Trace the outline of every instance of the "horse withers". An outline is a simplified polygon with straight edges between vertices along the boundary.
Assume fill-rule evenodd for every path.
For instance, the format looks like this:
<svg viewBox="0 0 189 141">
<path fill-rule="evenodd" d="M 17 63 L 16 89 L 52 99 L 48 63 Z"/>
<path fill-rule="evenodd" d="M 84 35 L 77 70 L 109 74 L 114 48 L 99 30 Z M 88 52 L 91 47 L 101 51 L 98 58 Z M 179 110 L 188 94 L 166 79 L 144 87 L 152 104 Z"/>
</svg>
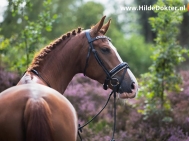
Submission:
<svg viewBox="0 0 189 141">
<path fill-rule="evenodd" d="M 42 49 L 35 57 L 24 75 L 20 80 L 17 85 L 6 90 L 0 93 L 0 141 L 76 141 L 78 124 L 76 111 L 70 102 L 62 95 L 75 74 L 82 73 L 90 78 L 98 81 L 103 84 L 104 89 L 110 88 L 112 89 L 116 87 L 116 92 L 120 93 L 120 98 L 132 98 L 136 96 L 138 89 L 138 84 L 127 63 L 123 62 L 116 49 L 111 42 L 111 39 L 105 36 L 110 24 L 110 19 L 105 25 L 104 23 L 105 15 L 98 23 L 89 30 L 83 30 L 79 28 L 63 35 Z"/>
</svg>

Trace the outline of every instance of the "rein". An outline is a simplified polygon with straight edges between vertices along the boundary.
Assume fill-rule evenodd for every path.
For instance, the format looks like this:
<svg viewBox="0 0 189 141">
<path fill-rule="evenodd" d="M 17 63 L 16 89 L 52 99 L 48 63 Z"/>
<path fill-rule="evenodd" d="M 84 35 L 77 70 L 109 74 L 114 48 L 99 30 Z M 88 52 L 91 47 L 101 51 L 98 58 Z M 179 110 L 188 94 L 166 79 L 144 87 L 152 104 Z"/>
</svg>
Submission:
<svg viewBox="0 0 189 141">
<path fill-rule="evenodd" d="M 114 136 L 116 128 L 116 93 L 118 88 L 116 88 L 120 86 L 118 85 L 114 85 L 113 88 L 112 92 L 110 93 L 107 101 L 101 110 L 89 121 L 83 125 L 81 126 L 82 125 L 78 124 L 78 135 L 81 141 L 82 141 L 82 138 L 80 133 L 82 133 L 82 128 L 83 128 L 90 123 L 104 110 L 108 103 L 113 93 L 114 99 L 114 109 L 113 107 L 114 115 L 114 119 L 113 130 L 112 137 L 110 141 L 115 141 Z M 126 69 L 125 69 L 120 81 L 120 83 L 122 83 L 124 76 L 126 72 Z"/>
<path fill-rule="evenodd" d="M 83 141 L 81 136 L 80 131 L 82 134 L 82 129 L 87 125 L 93 121 L 105 108 L 107 105 L 113 93 L 114 95 L 114 123 L 113 128 L 112 139 L 109 141 L 115 141 L 114 137 L 116 125 L 116 91 L 112 90 L 112 91 L 109 95 L 108 99 L 102 109 L 89 121 L 83 125 L 81 126 L 82 125 L 78 124 L 78 135 L 81 141 Z"/>
<path fill-rule="evenodd" d="M 123 80 L 124 76 L 126 72 L 127 68 L 129 68 L 128 64 L 125 62 L 123 62 L 118 65 L 111 70 L 109 72 L 108 70 L 105 66 L 103 62 L 99 56 L 93 45 L 93 41 L 100 39 L 108 39 L 110 41 L 112 40 L 108 37 L 104 36 L 98 36 L 94 38 L 91 38 L 90 35 L 90 30 L 86 30 L 86 32 L 85 33 L 89 44 L 89 48 L 86 60 L 86 63 L 84 69 L 84 77 L 86 74 L 86 70 L 88 65 L 89 59 L 91 52 L 95 55 L 94 56 L 98 63 L 102 68 L 106 74 L 107 76 L 104 82 L 103 87 L 106 91 L 108 88 L 108 84 L 110 83 L 113 87 L 113 89 L 109 96 L 107 101 L 101 110 L 89 121 L 82 126 L 79 123 L 78 128 L 78 135 L 81 141 L 82 141 L 82 138 L 80 132 L 82 132 L 82 129 L 91 122 L 104 110 L 108 103 L 113 93 L 114 97 L 114 109 L 113 107 L 114 113 L 114 119 L 113 130 L 112 137 L 110 141 L 115 141 L 114 136 L 116 128 L 116 92 L 118 92 Z M 124 69 L 124 71 L 120 80 L 119 80 L 116 78 L 114 78 L 115 75 L 123 69 Z M 111 81 L 116 80 L 116 82 L 115 84 Z"/>
</svg>

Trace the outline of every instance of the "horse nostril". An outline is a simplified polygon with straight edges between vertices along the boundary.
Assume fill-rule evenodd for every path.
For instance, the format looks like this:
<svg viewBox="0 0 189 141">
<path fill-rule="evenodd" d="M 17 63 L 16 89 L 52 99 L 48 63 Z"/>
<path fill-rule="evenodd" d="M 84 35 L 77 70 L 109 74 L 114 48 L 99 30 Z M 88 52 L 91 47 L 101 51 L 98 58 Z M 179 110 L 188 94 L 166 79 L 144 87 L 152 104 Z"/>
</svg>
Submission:
<svg viewBox="0 0 189 141">
<path fill-rule="evenodd" d="M 134 90 L 135 88 L 135 82 L 132 82 L 131 85 L 131 90 Z"/>
</svg>

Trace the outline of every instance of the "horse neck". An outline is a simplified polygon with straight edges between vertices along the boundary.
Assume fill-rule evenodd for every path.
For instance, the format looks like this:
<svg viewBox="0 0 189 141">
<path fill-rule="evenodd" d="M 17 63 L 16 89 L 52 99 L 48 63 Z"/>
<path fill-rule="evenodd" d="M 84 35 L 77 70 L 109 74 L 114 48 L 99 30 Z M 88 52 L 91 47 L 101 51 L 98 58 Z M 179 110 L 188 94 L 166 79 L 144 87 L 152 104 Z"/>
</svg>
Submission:
<svg viewBox="0 0 189 141">
<path fill-rule="evenodd" d="M 77 34 L 77 36 L 72 36 L 63 41 L 59 44 L 49 53 L 48 54 L 38 69 L 37 69 L 41 75 L 50 85 L 52 88 L 62 93 L 64 92 L 67 86 L 72 79 L 75 74 L 80 72 L 81 71 L 79 66 L 79 53 L 82 47 L 82 43 L 81 41 L 82 36 L 81 34 Z"/>
</svg>

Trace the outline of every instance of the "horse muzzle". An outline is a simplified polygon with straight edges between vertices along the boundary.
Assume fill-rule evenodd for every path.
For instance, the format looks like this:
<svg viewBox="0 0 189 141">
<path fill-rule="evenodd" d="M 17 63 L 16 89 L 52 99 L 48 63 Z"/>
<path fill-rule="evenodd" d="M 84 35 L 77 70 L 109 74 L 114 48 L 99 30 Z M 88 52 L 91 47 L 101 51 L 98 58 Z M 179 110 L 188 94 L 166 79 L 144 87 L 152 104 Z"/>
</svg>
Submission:
<svg viewBox="0 0 189 141">
<path fill-rule="evenodd" d="M 133 87 L 131 91 L 131 93 L 125 92 L 120 93 L 120 98 L 124 99 L 129 98 L 133 98 L 137 95 L 138 91 L 138 88 L 136 84 L 134 82 L 133 84 L 132 88 Z M 121 88 L 120 87 L 120 89 L 121 89 Z"/>
<path fill-rule="evenodd" d="M 126 99 L 124 98 L 133 98 L 137 95 L 138 91 L 138 83 L 135 77 L 132 72 L 131 72 L 129 68 L 127 68 L 127 74 L 126 72 L 125 77 L 122 83 L 119 88 L 118 93 L 120 93 L 120 98 Z"/>
</svg>

